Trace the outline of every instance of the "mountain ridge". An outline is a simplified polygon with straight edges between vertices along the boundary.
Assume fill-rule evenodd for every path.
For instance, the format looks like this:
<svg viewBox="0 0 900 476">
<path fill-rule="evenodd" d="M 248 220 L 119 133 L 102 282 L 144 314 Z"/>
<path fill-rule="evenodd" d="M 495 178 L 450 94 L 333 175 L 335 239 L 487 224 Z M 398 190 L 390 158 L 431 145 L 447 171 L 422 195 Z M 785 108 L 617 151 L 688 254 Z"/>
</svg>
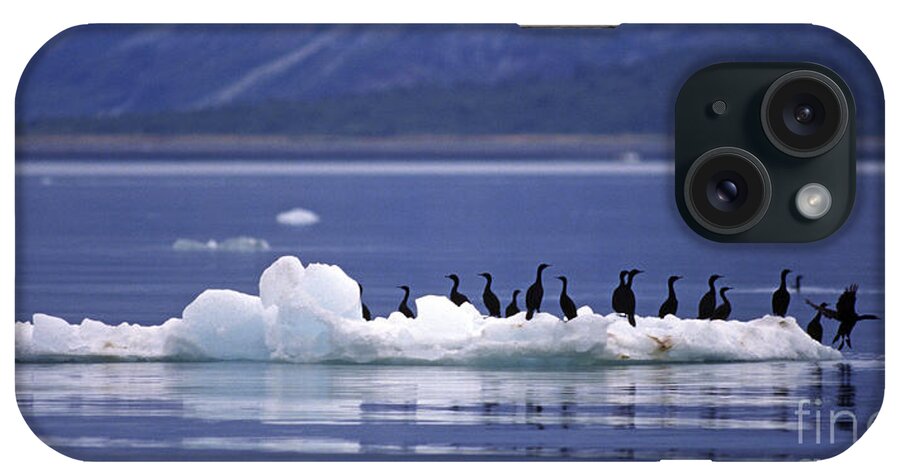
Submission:
<svg viewBox="0 0 900 476">
<path fill-rule="evenodd" d="M 381 135 L 423 133 L 580 133 L 665 132 L 669 126 L 672 99 L 687 76 L 705 65 L 725 61 L 814 61 L 830 65 L 861 91 L 860 118 L 880 116 L 865 112 L 879 108 L 880 88 L 871 66 L 852 44 L 833 32 L 809 25 L 625 25 L 612 29 L 536 29 L 505 25 L 236 25 L 90 25 L 63 31 L 36 54 L 24 73 L 16 98 L 17 133 L 188 133 Z M 860 122 L 862 131 L 876 135 L 880 126 Z"/>
</svg>

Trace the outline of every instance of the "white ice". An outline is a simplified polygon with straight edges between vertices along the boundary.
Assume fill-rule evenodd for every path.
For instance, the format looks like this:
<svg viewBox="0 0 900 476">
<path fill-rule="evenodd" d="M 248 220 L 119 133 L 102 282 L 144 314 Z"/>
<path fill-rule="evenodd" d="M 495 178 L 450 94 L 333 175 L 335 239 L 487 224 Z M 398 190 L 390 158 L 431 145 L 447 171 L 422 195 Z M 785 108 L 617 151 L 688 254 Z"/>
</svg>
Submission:
<svg viewBox="0 0 900 476">
<path fill-rule="evenodd" d="M 822 360 L 842 358 L 838 351 L 811 340 L 792 317 L 766 316 L 749 321 L 704 321 L 693 319 L 638 317 L 634 329 L 621 316 L 596 314 L 587 306 L 580 308 L 576 319 L 566 322 L 548 313 L 539 313 L 529 322 L 522 313 L 507 319 L 485 318 L 469 303 L 458 307 L 441 295 L 416 298 L 417 319 L 408 319 L 398 312 L 370 322 L 362 321 L 358 285 L 337 266 L 321 264 L 302 265 L 299 258 L 288 256 L 276 260 L 260 277 L 258 297 L 228 290 L 206 290 L 184 309 L 181 318 L 173 318 L 156 327 L 127 324 L 112 326 L 88 318 L 76 325 L 46 314 L 34 314 L 33 323 L 16 323 L 16 358 L 21 361 L 105 359 L 148 360 L 266 360 L 297 362 L 321 362 L 326 361 L 509 365 L 577 364 L 590 365 L 623 361 L 669 361 L 673 362 L 791 360 Z"/>
<path fill-rule="evenodd" d="M 172 246 L 173 250 L 180 251 L 213 251 L 236 252 L 243 252 L 266 251 L 270 249 L 270 245 L 266 240 L 257 238 L 242 236 L 229 238 L 219 241 L 212 239 L 205 241 L 181 238 L 177 239 Z"/>
<path fill-rule="evenodd" d="M 293 209 L 279 213 L 276 217 L 277 222 L 280 224 L 290 226 L 307 226 L 319 222 L 320 218 L 315 212 L 301 208 L 295 208 Z"/>
</svg>

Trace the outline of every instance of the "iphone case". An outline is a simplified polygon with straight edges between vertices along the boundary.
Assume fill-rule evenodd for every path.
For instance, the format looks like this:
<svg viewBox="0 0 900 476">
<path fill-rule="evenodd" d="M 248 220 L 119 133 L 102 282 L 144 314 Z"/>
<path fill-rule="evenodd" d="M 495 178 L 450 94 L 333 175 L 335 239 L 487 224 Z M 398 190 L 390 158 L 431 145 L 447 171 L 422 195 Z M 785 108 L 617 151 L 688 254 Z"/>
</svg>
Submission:
<svg viewBox="0 0 900 476">
<path fill-rule="evenodd" d="M 15 371 L 17 400 L 23 417 L 39 440 L 64 455 L 83 460 L 463 460 L 628 459 L 803 460 L 829 458 L 851 446 L 871 425 L 881 405 L 884 383 L 884 100 L 875 70 L 851 42 L 829 29 L 808 25 L 623 25 L 612 28 L 529 28 L 512 25 L 86 25 L 63 31 L 33 56 L 17 90 Z M 806 62 L 825 66 L 845 79 L 856 106 L 857 197 L 848 221 L 833 236 L 811 243 L 715 243 L 695 234 L 679 214 L 674 195 L 674 103 L 684 82 L 699 69 L 725 62 Z M 719 320 L 696 319 L 711 291 Z"/>
</svg>

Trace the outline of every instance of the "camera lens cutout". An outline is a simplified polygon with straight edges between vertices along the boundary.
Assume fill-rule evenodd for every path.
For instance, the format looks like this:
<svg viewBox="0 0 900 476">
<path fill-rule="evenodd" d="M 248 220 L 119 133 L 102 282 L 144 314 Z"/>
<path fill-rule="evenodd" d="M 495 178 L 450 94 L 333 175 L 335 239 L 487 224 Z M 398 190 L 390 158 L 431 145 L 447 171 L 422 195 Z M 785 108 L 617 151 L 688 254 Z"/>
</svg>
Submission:
<svg viewBox="0 0 900 476">
<path fill-rule="evenodd" d="M 764 131 L 771 142 L 782 152 L 795 157 L 806 158 L 818 156 L 830 150 L 844 135 L 849 119 L 849 110 L 847 100 L 840 88 L 833 80 L 823 74 L 808 70 L 798 70 L 783 75 L 770 85 L 762 101 L 761 119 Z"/>
<path fill-rule="evenodd" d="M 733 234 L 743 232 L 755 225 L 766 214 L 771 198 L 771 184 L 767 171 L 761 162 L 750 153 L 742 149 L 731 147 L 722 147 L 708 151 L 699 157 L 688 170 L 685 181 L 685 202 L 692 217 L 705 228 L 718 234 Z"/>
<path fill-rule="evenodd" d="M 737 185 L 733 181 L 725 179 L 717 183 L 716 188 L 716 196 L 719 201 L 725 203 L 733 203 L 739 195 L 739 191 Z"/>
<path fill-rule="evenodd" d="M 812 106 L 805 104 L 801 104 L 794 109 L 794 118 L 798 123 L 806 125 L 812 123 L 815 118 L 815 110 Z"/>
<path fill-rule="evenodd" d="M 707 181 L 706 192 L 708 202 L 716 209 L 725 212 L 733 211 L 737 209 L 746 201 L 747 195 L 747 183 L 740 175 L 732 171 L 725 170 L 715 174 Z"/>
</svg>

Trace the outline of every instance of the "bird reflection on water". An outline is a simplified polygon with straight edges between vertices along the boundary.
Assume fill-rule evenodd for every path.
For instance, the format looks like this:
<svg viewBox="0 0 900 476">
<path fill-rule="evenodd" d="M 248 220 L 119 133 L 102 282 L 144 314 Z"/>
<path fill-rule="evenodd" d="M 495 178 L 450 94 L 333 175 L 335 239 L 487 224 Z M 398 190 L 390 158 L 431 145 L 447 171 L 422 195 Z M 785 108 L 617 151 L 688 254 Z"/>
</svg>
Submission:
<svg viewBox="0 0 900 476">
<path fill-rule="evenodd" d="M 281 459 L 336 458 L 340 459 L 529 458 L 655 459 L 669 457 L 712 457 L 718 459 L 771 458 L 773 445 L 784 449 L 781 458 L 824 457 L 838 453 L 853 441 L 851 421 L 837 422 L 835 444 L 797 444 L 797 400 L 822 400 L 821 409 L 850 410 L 859 416 L 859 433 L 880 403 L 880 395 L 857 394 L 858 384 L 878 389 L 884 365 L 868 361 L 836 363 L 781 362 L 746 364 L 647 364 L 565 369 L 522 369 L 415 366 L 260 364 L 250 363 L 144 363 L 41 365 L 17 365 L 18 396 L 22 410 L 35 432 L 56 435 L 48 442 L 63 453 L 86 459 L 106 459 L 127 453 L 130 457 Z M 121 424 L 131 428 L 125 435 L 108 430 Z M 729 439 L 720 438 L 722 429 L 729 429 Z M 160 442 L 160 435 L 173 435 Z"/>
</svg>

